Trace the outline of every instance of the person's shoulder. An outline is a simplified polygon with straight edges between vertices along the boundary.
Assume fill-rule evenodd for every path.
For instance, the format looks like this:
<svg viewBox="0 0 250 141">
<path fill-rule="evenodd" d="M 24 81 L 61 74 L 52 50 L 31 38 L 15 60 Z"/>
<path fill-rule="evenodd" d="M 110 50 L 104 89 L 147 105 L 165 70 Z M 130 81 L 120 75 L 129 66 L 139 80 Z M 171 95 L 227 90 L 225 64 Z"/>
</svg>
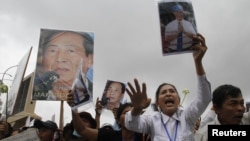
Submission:
<svg viewBox="0 0 250 141">
<path fill-rule="evenodd" d="M 185 23 L 191 24 L 191 22 L 187 20 L 184 20 L 183 18 L 182 22 Z"/>
<path fill-rule="evenodd" d="M 202 127 L 197 130 L 197 133 L 200 134 L 206 134 L 208 129 L 208 126 L 211 125 L 218 125 L 218 122 L 217 124 L 216 119 L 213 120 L 207 123 Z"/>
<path fill-rule="evenodd" d="M 145 120 L 150 123 L 155 121 L 156 120 L 160 120 L 161 118 L 161 113 L 157 111 L 147 111 L 149 112 L 145 112 L 139 116 L 141 118 Z"/>
<path fill-rule="evenodd" d="M 151 112 L 153 113 L 149 113 L 145 116 L 148 116 L 145 118 L 154 119 L 154 120 L 157 119 L 158 120 L 159 119 L 160 121 L 161 117 L 161 112 L 155 111 Z"/>
<path fill-rule="evenodd" d="M 167 24 L 166 26 L 171 26 L 177 24 L 177 20 L 173 20 L 168 23 Z"/>
<path fill-rule="evenodd" d="M 250 123 L 250 112 L 248 111 L 249 112 L 245 112 L 243 115 L 241 122 L 243 125 L 249 125 Z"/>
</svg>

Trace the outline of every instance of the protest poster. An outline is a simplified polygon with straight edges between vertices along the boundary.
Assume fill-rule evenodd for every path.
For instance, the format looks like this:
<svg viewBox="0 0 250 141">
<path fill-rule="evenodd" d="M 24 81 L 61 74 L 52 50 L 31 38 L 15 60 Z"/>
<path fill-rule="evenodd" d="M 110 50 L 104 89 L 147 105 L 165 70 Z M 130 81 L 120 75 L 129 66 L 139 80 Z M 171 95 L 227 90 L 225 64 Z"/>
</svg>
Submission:
<svg viewBox="0 0 250 141">
<path fill-rule="evenodd" d="M 118 109 L 119 107 L 123 102 L 124 97 L 125 93 L 125 89 L 126 87 L 125 83 L 118 81 L 111 80 L 107 80 L 102 96 L 101 103 L 106 109 L 111 110 Z"/>
<path fill-rule="evenodd" d="M 189 0 L 161 0 L 157 3 L 158 7 L 160 24 L 161 39 L 162 47 L 162 52 L 163 56 L 183 53 L 192 52 L 192 46 L 196 43 L 193 39 L 192 37 L 197 34 L 197 30 L 196 21 L 193 8 L 192 2 Z"/>
<path fill-rule="evenodd" d="M 34 83 L 32 95 L 32 100 L 62 101 L 66 101 L 68 93 L 72 85 L 75 78 L 80 60 L 83 59 L 84 65 L 82 69 L 84 80 L 86 80 L 86 86 L 89 92 L 92 96 L 93 86 L 93 79 L 94 45 L 94 32 L 83 32 L 67 30 L 41 29 L 40 34 L 39 46 L 38 50 L 36 66 Z"/>
</svg>

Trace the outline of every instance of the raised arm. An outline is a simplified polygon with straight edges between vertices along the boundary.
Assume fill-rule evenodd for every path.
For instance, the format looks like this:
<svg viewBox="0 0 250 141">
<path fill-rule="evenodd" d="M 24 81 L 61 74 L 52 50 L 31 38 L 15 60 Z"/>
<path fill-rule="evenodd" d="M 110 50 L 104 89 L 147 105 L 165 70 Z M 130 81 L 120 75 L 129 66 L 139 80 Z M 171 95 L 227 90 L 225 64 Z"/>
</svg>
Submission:
<svg viewBox="0 0 250 141">
<path fill-rule="evenodd" d="M 194 50 L 193 55 L 194 60 L 197 74 L 200 75 L 200 76 L 205 74 L 205 73 L 202 63 L 203 56 L 204 56 L 207 50 L 207 47 L 205 43 L 205 39 L 202 35 L 198 33 L 197 35 L 193 37 L 194 41 L 198 43 L 196 44 L 193 46 L 192 45 L 192 50 Z"/>
<path fill-rule="evenodd" d="M 130 97 L 132 103 L 134 107 L 131 112 L 133 116 L 135 116 L 140 115 L 143 110 L 144 109 L 146 108 L 150 105 L 151 99 L 147 97 L 146 88 L 146 84 L 144 83 L 142 83 L 142 90 L 139 83 L 137 79 L 134 79 L 135 86 L 134 88 L 130 82 L 128 82 L 128 84 L 129 88 L 126 88 L 126 91 Z"/>
<path fill-rule="evenodd" d="M 99 129 L 100 127 L 100 118 L 103 106 L 101 103 L 101 100 L 100 102 L 99 97 L 97 97 L 96 101 L 95 110 L 95 114 L 96 112 L 95 118 L 97 125 L 96 129 Z"/>
<path fill-rule="evenodd" d="M 198 34 L 192 38 L 195 42 L 195 46 L 194 44 L 191 49 L 193 50 L 193 57 L 195 65 L 197 76 L 198 74 L 197 81 L 197 94 L 193 99 L 193 100 L 190 105 L 191 106 L 186 107 L 185 112 L 186 110 L 187 116 L 192 123 L 195 123 L 196 121 L 202 114 L 206 109 L 208 105 L 211 101 L 211 86 L 209 82 L 206 77 L 204 68 L 203 67 L 202 60 L 207 50 L 207 48 L 205 42 L 205 38 L 200 34 Z"/>
<path fill-rule="evenodd" d="M 98 133 L 98 129 L 94 129 L 87 127 L 76 110 L 72 110 L 72 119 L 74 128 L 77 132 L 79 134 L 89 140 L 97 141 L 95 140 L 97 140 Z M 70 106 L 75 106 L 73 105 L 74 101 L 73 93 L 70 91 L 67 97 L 67 102 L 69 105 Z"/>
</svg>

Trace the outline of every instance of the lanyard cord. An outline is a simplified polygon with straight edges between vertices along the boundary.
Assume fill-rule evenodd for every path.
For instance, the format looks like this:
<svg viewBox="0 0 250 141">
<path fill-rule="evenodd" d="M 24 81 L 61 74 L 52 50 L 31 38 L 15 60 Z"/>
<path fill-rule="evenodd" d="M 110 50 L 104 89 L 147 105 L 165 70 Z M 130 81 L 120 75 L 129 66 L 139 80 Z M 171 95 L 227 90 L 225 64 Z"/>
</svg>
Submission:
<svg viewBox="0 0 250 141">
<path fill-rule="evenodd" d="M 173 141 L 172 140 L 170 136 L 167 128 L 163 121 L 162 116 L 161 117 L 162 124 L 167 134 L 169 139 L 171 140 L 169 141 Z M 178 121 L 176 119 L 176 126 L 175 130 L 176 128 L 175 132 L 174 141 L 176 141 L 177 132 L 178 126 Z"/>
</svg>

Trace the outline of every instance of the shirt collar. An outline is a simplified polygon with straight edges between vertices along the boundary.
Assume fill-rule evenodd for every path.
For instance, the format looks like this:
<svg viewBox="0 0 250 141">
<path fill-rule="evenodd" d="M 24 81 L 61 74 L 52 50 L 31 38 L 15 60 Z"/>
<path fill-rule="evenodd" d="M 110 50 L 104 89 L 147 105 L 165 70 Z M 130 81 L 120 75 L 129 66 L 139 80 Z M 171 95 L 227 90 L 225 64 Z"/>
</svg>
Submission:
<svg viewBox="0 0 250 141">
<path fill-rule="evenodd" d="M 183 112 L 183 108 L 181 107 L 179 107 L 172 117 L 171 117 L 167 115 L 162 112 L 160 112 L 163 122 L 166 124 L 169 119 L 172 118 L 178 121 L 180 121 L 180 116 L 179 116 L 181 112 L 182 110 Z"/>
</svg>

